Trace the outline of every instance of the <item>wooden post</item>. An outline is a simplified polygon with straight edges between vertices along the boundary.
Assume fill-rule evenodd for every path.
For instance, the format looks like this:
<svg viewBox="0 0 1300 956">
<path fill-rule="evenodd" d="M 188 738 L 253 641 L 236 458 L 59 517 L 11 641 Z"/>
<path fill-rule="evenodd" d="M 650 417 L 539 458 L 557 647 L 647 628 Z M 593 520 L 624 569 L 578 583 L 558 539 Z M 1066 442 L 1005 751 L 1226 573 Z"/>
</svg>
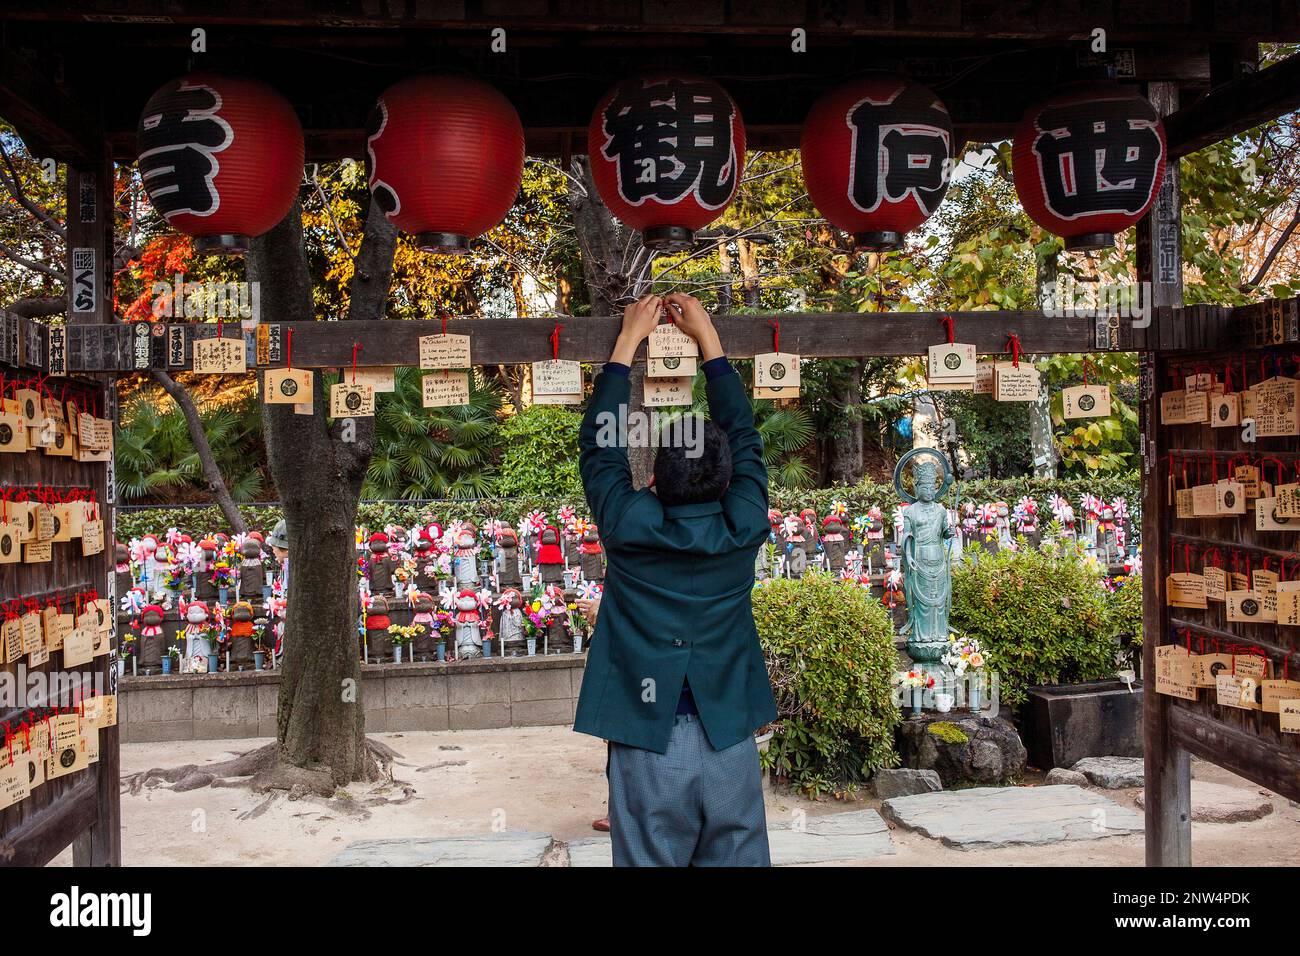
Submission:
<svg viewBox="0 0 1300 956">
<path fill-rule="evenodd" d="M 1143 626 L 1143 640 L 1146 864 L 1150 866 L 1190 866 L 1190 754 L 1173 744 L 1169 729 L 1170 699 L 1154 692 L 1155 650 L 1169 627 L 1163 587 L 1166 572 L 1163 543 L 1169 534 L 1168 510 L 1160 474 L 1160 450 L 1156 447 L 1159 395 L 1164 369 L 1162 361 L 1151 349 L 1165 337 L 1148 333 L 1148 350 L 1143 353 L 1140 378 L 1140 408 L 1143 457 L 1142 471 Z M 1139 283 L 1149 283 L 1152 315 L 1168 321 L 1171 309 L 1182 307 L 1181 219 L 1178 160 L 1171 160 L 1155 204 L 1137 228 L 1137 271 Z M 1177 110 L 1178 92 L 1176 83 L 1154 82 L 1148 85 L 1148 97 L 1162 117 Z"/>
<path fill-rule="evenodd" d="M 113 320 L 113 233 L 115 212 L 113 163 L 105 146 L 101 162 L 67 166 L 67 291 L 69 324 L 111 324 Z M 100 753 L 96 768 L 96 821 L 73 841 L 75 866 L 121 866 L 119 727 L 100 729 Z M 97 589 L 110 597 L 116 611 L 114 563 L 115 520 L 112 463 L 98 470 L 94 484 L 105 528 L 105 548 L 96 561 Z M 87 376 L 100 382 L 105 417 L 116 420 L 116 389 L 110 375 Z M 97 659 L 106 694 L 117 694 L 117 665 L 113 654 Z M 121 637 L 116 635 L 112 646 L 116 648 Z"/>
</svg>

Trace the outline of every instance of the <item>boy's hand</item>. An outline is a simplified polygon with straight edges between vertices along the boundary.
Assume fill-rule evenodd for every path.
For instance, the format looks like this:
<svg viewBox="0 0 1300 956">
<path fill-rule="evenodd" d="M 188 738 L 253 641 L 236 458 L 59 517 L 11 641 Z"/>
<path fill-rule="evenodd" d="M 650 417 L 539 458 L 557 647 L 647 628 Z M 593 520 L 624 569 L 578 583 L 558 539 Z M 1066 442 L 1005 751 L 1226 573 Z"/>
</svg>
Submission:
<svg viewBox="0 0 1300 956">
<path fill-rule="evenodd" d="M 692 296 L 680 293 L 671 293 L 663 299 L 669 306 L 675 322 L 680 329 L 699 344 L 702 358 L 706 361 L 724 355 L 718 335 L 709 314 L 697 299 Z"/>
<path fill-rule="evenodd" d="M 593 600 L 587 599 L 578 599 L 577 604 L 578 608 L 587 622 L 588 626 L 593 627 L 595 626 L 598 614 L 600 602 L 599 598 Z"/>
<path fill-rule="evenodd" d="M 646 295 L 634 303 L 626 307 L 624 311 L 622 327 L 610 360 L 627 365 L 631 365 L 637 348 L 648 336 L 658 323 L 663 309 L 663 299 L 654 295 Z"/>
</svg>

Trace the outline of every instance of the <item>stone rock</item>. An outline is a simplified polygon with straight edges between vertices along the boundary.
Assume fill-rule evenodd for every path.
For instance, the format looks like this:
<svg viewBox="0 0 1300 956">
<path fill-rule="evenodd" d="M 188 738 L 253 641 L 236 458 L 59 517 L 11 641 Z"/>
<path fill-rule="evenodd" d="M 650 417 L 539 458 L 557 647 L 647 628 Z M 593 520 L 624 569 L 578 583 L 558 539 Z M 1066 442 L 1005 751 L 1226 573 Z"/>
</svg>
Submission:
<svg viewBox="0 0 1300 956">
<path fill-rule="evenodd" d="M 959 849 L 988 849 L 1014 845 L 1045 844 L 1143 833 L 1144 816 L 1096 792 L 1073 786 L 980 788 L 915 795 L 890 799 L 882 804 L 881 814 L 888 820 Z"/>
<path fill-rule="evenodd" d="M 774 866 L 797 865 L 871 859 L 896 853 L 887 824 L 877 811 L 869 809 L 804 818 L 797 824 L 786 822 L 769 823 L 768 832 L 771 861 Z"/>
<path fill-rule="evenodd" d="M 1027 752 L 1013 725 L 1001 718 L 955 713 L 944 714 L 929 713 L 903 721 L 897 732 L 898 748 L 904 768 L 936 771 L 945 789 L 965 784 L 1003 785 L 1019 781 L 1026 766 Z"/>
<path fill-rule="evenodd" d="M 1088 778 L 1081 772 L 1064 768 L 1053 768 L 1046 776 L 1045 785 L 1051 786 L 1062 785 L 1088 786 Z"/>
<path fill-rule="evenodd" d="M 1106 789 L 1119 789 L 1144 786 L 1144 760 L 1140 757 L 1105 756 L 1084 758 L 1075 763 L 1071 769 L 1084 775 L 1096 786 Z"/>
<path fill-rule="evenodd" d="M 901 768 L 877 770 L 871 779 L 876 798 L 884 800 L 889 798 L 943 790 L 943 783 L 934 770 L 922 769 Z"/>
<path fill-rule="evenodd" d="M 551 837 L 542 833 L 516 832 L 457 837 L 365 840 L 351 843 L 329 862 L 330 867 L 381 866 L 417 866 L 438 867 L 461 866 L 483 866 L 538 867 L 552 842 Z"/>
<path fill-rule="evenodd" d="M 797 822 L 769 822 L 768 833 L 771 859 L 773 866 L 800 865 L 872 859 L 897 853 L 887 825 L 878 812 L 869 809 L 811 817 L 803 817 Z M 612 849 L 609 837 L 593 837 L 573 841 L 568 846 L 569 866 L 574 867 L 612 867 Z"/>
<path fill-rule="evenodd" d="M 1191 817 L 1194 822 L 1221 823 L 1243 822 L 1259 819 L 1273 812 L 1273 804 L 1269 797 L 1257 791 L 1219 784 L 1194 780 L 1191 783 Z M 1144 791 L 1136 796 L 1138 807 L 1144 807 Z"/>
</svg>

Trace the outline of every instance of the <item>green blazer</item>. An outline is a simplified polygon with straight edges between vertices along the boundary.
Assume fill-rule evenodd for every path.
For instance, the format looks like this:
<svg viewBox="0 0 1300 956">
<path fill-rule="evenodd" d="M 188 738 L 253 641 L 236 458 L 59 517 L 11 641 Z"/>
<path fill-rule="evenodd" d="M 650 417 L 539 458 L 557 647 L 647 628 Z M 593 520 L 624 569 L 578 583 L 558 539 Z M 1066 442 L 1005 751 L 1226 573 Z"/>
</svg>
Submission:
<svg viewBox="0 0 1300 956">
<path fill-rule="evenodd" d="M 762 455 L 762 445 L 741 380 L 733 371 L 707 382 L 710 417 L 728 436 L 734 465 L 730 486 L 719 502 L 663 507 L 651 489 L 634 490 L 622 429 L 617 447 L 599 447 L 602 424 L 629 402 L 630 386 L 626 375 L 599 373 L 580 431 L 580 468 L 586 496 L 607 556 L 605 587 L 577 707 L 574 730 L 659 753 L 666 751 L 684 681 L 688 681 L 702 724 L 712 746 L 718 750 L 734 745 L 776 718 L 776 709 L 753 618 L 751 602 L 756 552 L 769 535 L 766 467 Z"/>
</svg>

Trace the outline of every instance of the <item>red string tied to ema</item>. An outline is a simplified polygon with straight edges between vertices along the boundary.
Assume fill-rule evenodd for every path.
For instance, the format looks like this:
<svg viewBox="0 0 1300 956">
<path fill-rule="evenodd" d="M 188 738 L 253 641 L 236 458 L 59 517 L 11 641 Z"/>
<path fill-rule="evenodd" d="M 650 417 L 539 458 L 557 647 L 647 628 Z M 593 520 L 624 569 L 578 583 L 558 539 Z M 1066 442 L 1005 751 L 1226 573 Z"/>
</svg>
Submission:
<svg viewBox="0 0 1300 956">
<path fill-rule="evenodd" d="M 1013 367 L 1019 368 L 1020 357 L 1022 354 L 1022 349 L 1020 341 L 1017 334 L 1009 332 L 1007 340 L 1008 351 L 1010 352 L 1012 357 Z"/>
<path fill-rule="evenodd" d="M 951 345 L 955 344 L 955 322 L 951 316 L 946 314 L 940 317 L 940 323 L 944 326 L 948 344 Z"/>
<path fill-rule="evenodd" d="M 772 320 L 767 323 L 773 330 L 773 351 L 779 353 L 780 351 L 780 320 Z"/>
<path fill-rule="evenodd" d="M 352 383 L 355 387 L 356 381 L 355 383 L 357 368 L 357 357 L 362 348 L 361 343 L 354 341 L 352 352 Z"/>
<path fill-rule="evenodd" d="M 560 333 L 564 327 L 561 323 L 556 323 L 549 337 L 552 351 L 552 359 L 558 362 L 559 354 Z"/>
</svg>

